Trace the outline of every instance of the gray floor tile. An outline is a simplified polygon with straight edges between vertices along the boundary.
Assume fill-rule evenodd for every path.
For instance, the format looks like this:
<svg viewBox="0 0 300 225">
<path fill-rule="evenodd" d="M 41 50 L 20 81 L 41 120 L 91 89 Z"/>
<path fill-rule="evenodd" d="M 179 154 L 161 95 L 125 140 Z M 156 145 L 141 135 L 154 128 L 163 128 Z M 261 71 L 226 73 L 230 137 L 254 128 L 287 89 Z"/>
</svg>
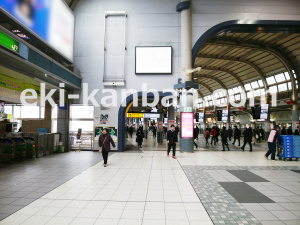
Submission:
<svg viewBox="0 0 300 225">
<path fill-rule="evenodd" d="M 31 203 L 37 199 L 35 198 L 21 198 L 11 203 L 10 204 L 10 205 L 21 206 L 25 206 Z"/>
<path fill-rule="evenodd" d="M 10 215 L 11 214 L 0 213 L 0 221 L 4 219 Z"/>
<path fill-rule="evenodd" d="M 260 221 L 274 221 L 279 220 L 278 218 L 268 211 L 267 210 L 265 211 L 250 211 L 251 214 Z"/>
<path fill-rule="evenodd" d="M 22 206 L 17 206 L 9 205 L 5 205 L 7 206 L 3 207 L 0 209 L 1 213 L 7 214 L 11 214 L 21 209 L 22 208 L 24 207 Z"/>
<path fill-rule="evenodd" d="M 228 170 L 228 172 L 232 174 L 244 182 L 269 182 L 269 181 L 251 172 L 247 170 Z"/>
<path fill-rule="evenodd" d="M 261 206 L 265 208 L 266 210 L 273 211 L 281 210 L 285 211 L 286 209 L 281 206 L 280 204 L 276 203 L 261 203 Z"/>
<path fill-rule="evenodd" d="M 19 198 L 10 198 L 6 197 L 4 198 L 0 198 L 0 204 L 5 204 L 3 205 L 8 204 L 9 204 L 17 200 Z"/>
</svg>

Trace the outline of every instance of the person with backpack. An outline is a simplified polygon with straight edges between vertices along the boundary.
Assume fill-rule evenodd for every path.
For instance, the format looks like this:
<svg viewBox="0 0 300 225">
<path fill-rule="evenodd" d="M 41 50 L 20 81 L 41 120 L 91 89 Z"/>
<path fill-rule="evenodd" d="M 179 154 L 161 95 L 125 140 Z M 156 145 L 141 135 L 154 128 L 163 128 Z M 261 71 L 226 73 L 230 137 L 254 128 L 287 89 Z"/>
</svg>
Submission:
<svg viewBox="0 0 300 225">
<path fill-rule="evenodd" d="M 238 140 L 238 146 L 240 146 L 240 141 L 241 133 L 240 129 L 237 128 L 237 126 L 235 126 L 234 135 L 234 140 L 232 144 L 234 145 L 236 140 Z"/>
<path fill-rule="evenodd" d="M 206 141 L 206 146 L 209 146 L 209 144 L 208 140 L 210 137 L 209 127 L 208 129 L 207 127 L 204 133 L 204 137 Z"/>
<path fill-rule="evenodd" d="M 221 151 L 225 151 L 225 146 L 227 147 L 228 151 L 230 151 L 228 143 L 228 138 L 229 134 L 225 126 L 224 126 L 221 132 L 221 138 L 223 150 Z"/>
<path fill-rule="evenodd" d="M 104 167 L 108 166 L 107 165 L 108 158 L 108 154 L 110 150 L 110 145 L 111 143 L 113 147 L 116 147 L 114 142 L 110 134 L 109 135 L 106 128 L 104 128 L 101 135 L 100 135 L 98 143 L 99 147 L 99 152 L 102 153 L 103 158 L 104 162 Z"/>
<path fill-rule="evenodd" d="M 271 160 L 277 160 L 275 159 L 276 149 L 276 144 L 281 144 L 282 141 L 281 138 L 279 131 L 280 129 L 278 125 L 275 125 L 274 129 L 270 132 L 270 134 L 268 138 L 268 146 L 269 150 L 268 151 L 265 155 L 265 158 L 268 159 L 268 157 L 271 153 Z"/>
</svg>

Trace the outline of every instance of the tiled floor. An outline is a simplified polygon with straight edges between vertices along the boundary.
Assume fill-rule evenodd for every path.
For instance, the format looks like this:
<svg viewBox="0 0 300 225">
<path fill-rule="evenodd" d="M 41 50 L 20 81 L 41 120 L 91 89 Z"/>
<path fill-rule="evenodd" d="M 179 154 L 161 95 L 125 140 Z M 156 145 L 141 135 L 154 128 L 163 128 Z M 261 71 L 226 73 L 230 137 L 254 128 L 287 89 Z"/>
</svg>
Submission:
<svg viewBox="0 0 300 225">
<path fill-rule="evenodd" d="M 26 162 L 25 167 L 20 164 L 11 167 L 11 173 L 6 170 L 0 169 L 0 175 L 6 177 L 1 183 L 3 194 L 14 195 L 10 197 L 1 196 L 0 213 L 5 214 L 12 212 L 16 212 L 1 221 L 0 225 L 31 224 L 29 225 L 52 224 L 58 225 L 69 224 L 133 225 L 138 224 L 169 225 L 243 224 L 300 224 L 300 174 L 291 170 L 300 170 L 300 163 L 296 161 L 276 161 L 266 160 L 263 155 L 264 144 L 258 146 L 255 152 L 239 151 L 221 152 L 218 145 L 212 149 L 199 147 L 195 153 L 177 153 L 178 158 L 174 159 L 166 156 L 165 145 L 159 146 L 152 143 L 154 139 L 148 139 L 141 150 L 131 152 L 115 153 L 109 157 L 108 165 L 105 169 L 98 153 L 85 152 L 56 155 L 44 159 L 42 164 L 36 165 L 36 161 Z M 236 199 L 221 186 L 222 181 L 227 183 L 229 190 L 236 184 L 246 185 L 250 188 L 270 199 L 274 203 L 249 203 L 247 199 Z M 42 188 L 39 184 L 48 181 L 47 185 L 54 190 L 44 189 L 43 195 L 32 197 L 36 190 L 13 187 L 14 182 L 11 178 L 11 174 L 17 175 L 20 169 L 26 171 L 27 176 L 18 177 L 18 185 L 27 182 L 27 187 L 35 187 Z M 18 206 L 11 203 L 23 200 L 29 194 L 31 200 Z M 33 176 L 34 171 L 41 171 L 43 175 Z M 244 179 L 243 174 L 253 176 L 250 180 Z M 202 146 L 202 139 L 198 144 Z M 51 175 L 48 171 L 54 171 Z M 156 150 L 151 151 L 151 147 Z"/>
</svg>

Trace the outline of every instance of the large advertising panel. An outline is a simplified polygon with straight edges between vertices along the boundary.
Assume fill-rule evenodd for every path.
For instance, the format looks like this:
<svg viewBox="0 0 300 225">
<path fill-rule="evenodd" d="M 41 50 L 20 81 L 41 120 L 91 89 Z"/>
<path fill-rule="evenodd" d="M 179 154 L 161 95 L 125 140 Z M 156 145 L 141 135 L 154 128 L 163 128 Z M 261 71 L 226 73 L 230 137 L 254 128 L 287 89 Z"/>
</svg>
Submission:
<svg viewBox="0 0 300 225">
<path fill-rule="evenodd" d="M 74 33 L 74 16 L 70 9 L 65 4 L 62 0 L 0 0 L 0 8 L 8 13 L 18 21 L 42 39 L 67 59 L 73 63 L 73 55 Z"/>
<path fill-rule="evenodd" d="M 270 104 L 262 104 L 261 106 L 260 119 L 268 119 L 269 105 Z"/>
<path fill-rule="evenodd" d="M 193 134 L 194 120 L 194 114 L 192 113 L 181 113 L 181 137 L 184 138 L 193 138 Z"/>
</svg>

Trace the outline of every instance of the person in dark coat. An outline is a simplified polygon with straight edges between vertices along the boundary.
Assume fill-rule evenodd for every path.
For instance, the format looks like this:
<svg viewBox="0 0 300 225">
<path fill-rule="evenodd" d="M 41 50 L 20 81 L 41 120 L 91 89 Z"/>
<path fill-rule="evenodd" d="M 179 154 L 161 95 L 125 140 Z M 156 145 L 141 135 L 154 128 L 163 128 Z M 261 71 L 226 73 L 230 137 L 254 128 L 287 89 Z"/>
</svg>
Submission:
<svg viewBox="0 0 300 225">
<path fill-rule="evenodd" d="M 139 127 L 136 133 L 136 142 L 138 142 L 138 147 L 141 147 L 142 145 L 143 140 L 144 136 L 144 132 L 142 127 Z"/>
<path fill-rule="evenodd" d="M 225 126 L 224 126 L 221 132 L 221 138 L 223 150 L 221 151 L 225 151 L 225 146 L 227 147 L 228 151 L 230 151 L 228 143 L 228 139 L 227 141 L 229 134 Z"/>
<path fill-rule="evenodd" d="M 196 135 L 195 135 L 197 140 L 198 140 L 198 136 L 200 132 L 200 128 L 199 130 L 198 126 L 196 126 L 195 131 L 196 131 Z M 195 138 L 194 137 L 194 139 L 195 139 Z"/>
<path fill-rule="evenodd" d="M 241 133 L 240 129 L 237 128 L 237 126 L 235 126 L 234 135 L 234 140 L 232 144 L 234 145 L 236 140 L 238 140 L 238 146 L 240 146 L 240 141 Z"/>
<path fill-rule="evenodd" d="M 196 147 L 197 149 L 198 146 L 196 142 L 195 141 L 198 137 L 199 131 L 199 129 L 195 128 L 194 128 L 194 133 L 193 137 L 194 139 L 194 144 Z"/>
<path fill-rule="evenodd" d="M 216 142 L 218 142 L 219 141 L 220 131 L 219 127 L 217 125 L 215 129 L 216 129 Z"/>
<path fill-rule="evenodd" d="M 133 130 L 133 126 L 131 125 L 128 130 L 130 136 L 132 139 Z"/>
<path fill-rule="evenodd" d="M 175 126 L 173 125 L 171 125 L 171 129 L 167 132 L 167 140 L 168 146 L 167 155 L 168 157 L 172 146 L 173 150 L 173 158 L 176 159 L 176 155 L 175 157 L 176 151 L 176 142 L 178 142 L 177 133 L 176 129 L 175 131 Z"/>
<path fill-rule="evenodd" d="M 290 125 L 289 128 L 287 130 L 287 135 L 293 135 L 292 127 Z"/>
<path fill-rule="evenodd" d="M 253 133 L 251 127 L 250 127 L 244 131 L 244 144 L 241 149 L 244 151 L 244 149 L 247 143 L 249 144 L 250 148 L 250 152 L 252 152 L 252 145 L 251 141 L 252 143 Z"/>
<path fill-rule="evenodd" d="M 297 129 L 295 129 L 294 135 L 300 135 L 300 126 L 297 126 Z"/>
<path fill-rule="evenodd" d="M 233 131 L 231 127 L 229 127 L 228 130 L 228 136 L 230 142 L 233 134 Z"/>
<path fill-rule="evenodd" d="M 284 125 L 281 131 L 281 135 L 287 135 L 287 131 L 285 126 Z"/>
<path fill-rule="evenodd" d="M 153 126 L 152 129 L 153 134 L 153 138 L 156 138 L 156 135 L 157 131 L 155 126 Z"/>
<path fill-rule="evenodd" d="M 100 148 L 101 146 L 102 148 L 102 154 L 104 161 L 104 167 L 106 167 L 107 166 L 108 154 L 110 150 L 110 145 L 111 143 L 113 147 L 117 147 L 116 146 L 110 134 L 109 135 L 106 128 L 104 128 L 101 135 L 100 135 L 98 143 Z"/>
</svg>

